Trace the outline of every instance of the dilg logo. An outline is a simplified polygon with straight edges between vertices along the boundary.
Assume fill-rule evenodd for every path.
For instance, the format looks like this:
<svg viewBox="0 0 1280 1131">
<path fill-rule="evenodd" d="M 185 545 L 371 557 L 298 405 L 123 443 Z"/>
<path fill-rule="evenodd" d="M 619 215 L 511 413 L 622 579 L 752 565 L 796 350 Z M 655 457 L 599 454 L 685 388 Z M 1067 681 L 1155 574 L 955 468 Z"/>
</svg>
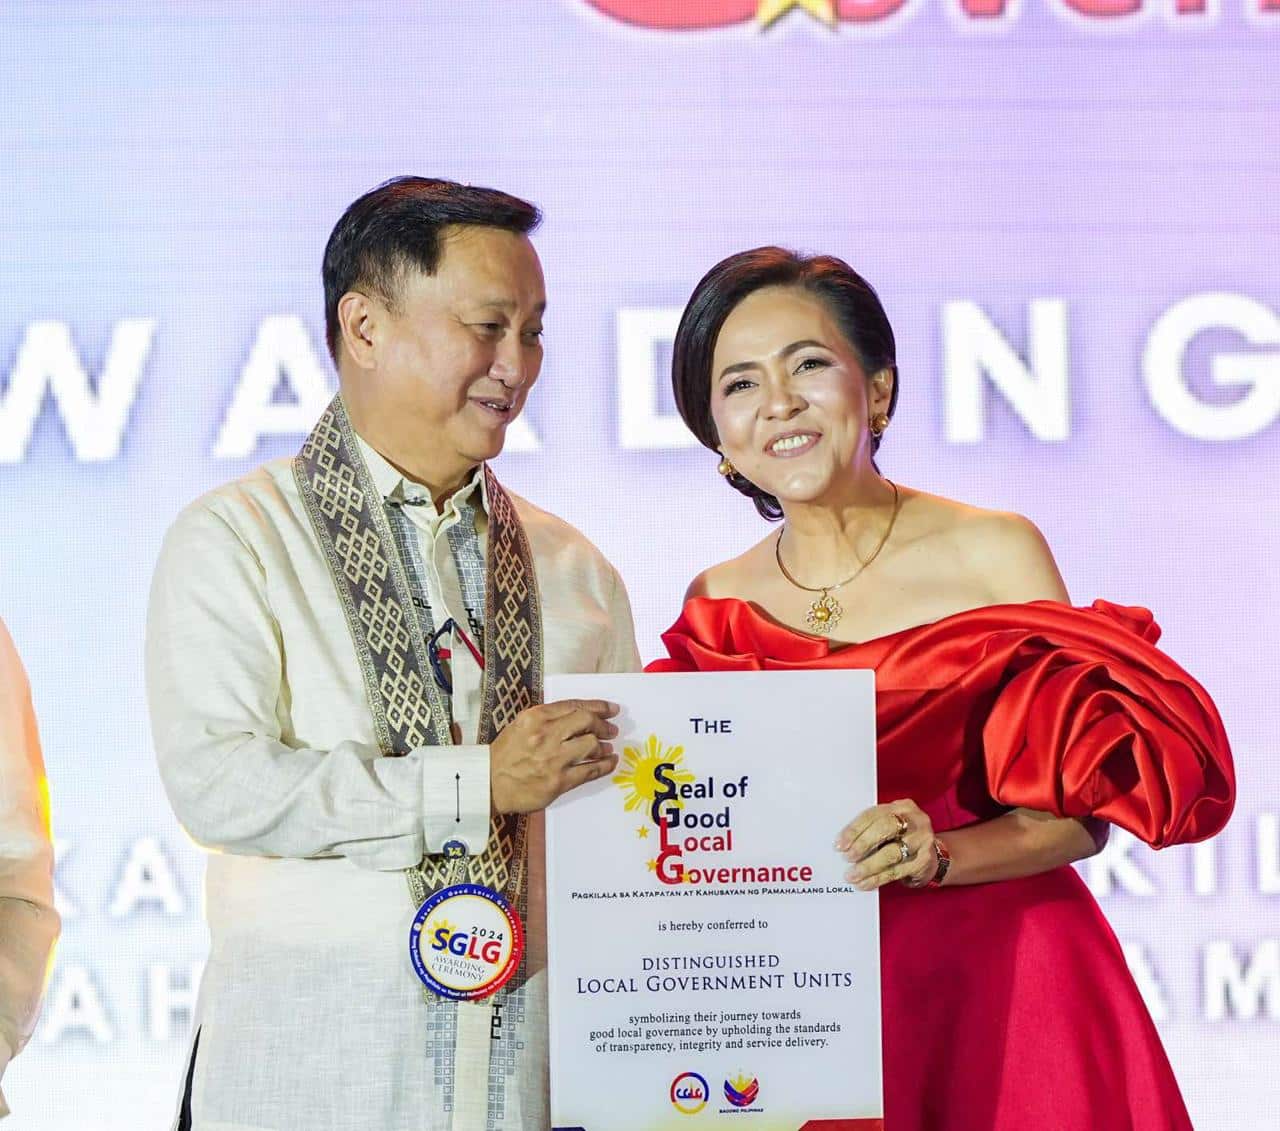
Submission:
<svg viewBox="0 0 1280 1131">
<path fill-rule="evenodd" d="M 733 1079 L 726 1079 L 724 1083 L 724 1095 L 729 1104 L 736 1108 L 745 1108 L 754 1104 L 757 1100 L 759 1093 L 759 1083 L 756 1077 L 747 1078 L 744 1073 Z"/>
<path fill-rule="evenodd" d="M 704 1109 L 709 1099 L 709 1087 L 704 1077 L 695 1072 L 684 1072 L 676 1077 L 672 1082 L 670 1090 L 670 1098 L 674 1108 L 684 1114 L 696 1114 Z"/>
</svg>

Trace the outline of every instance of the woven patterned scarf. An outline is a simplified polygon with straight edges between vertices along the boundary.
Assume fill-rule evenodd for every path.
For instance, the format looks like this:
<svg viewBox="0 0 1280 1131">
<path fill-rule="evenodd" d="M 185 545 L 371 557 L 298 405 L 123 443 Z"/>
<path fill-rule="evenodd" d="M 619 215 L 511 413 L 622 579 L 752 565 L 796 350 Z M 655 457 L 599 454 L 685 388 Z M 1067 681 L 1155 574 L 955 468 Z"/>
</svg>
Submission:
<svg viewBox="0 0 1280 1131">
<path fill-rule="evenodd" d="M 309 518 L 324 550 L 355 646 L 380 749 L 388 756 L 401 756 L 424 745 L 451 745 L 450 713 L 431 676 L 424 630 L 413 601 L 409 578 L 380 495 L 362 457 L 340 396 L 336 396 L 293 461 L 293 471 Z M 542 701 L 543 665 L 541 615 L 531 550 L 510 498 L 486 467 L 483 472 L 489 508 L 485 593 L 484 672 L 478 742 L 486 745 L 523 710 Z M 477 857 L 428 856 L 406 873 L 412 897 L 417 904 L 438 888 L 465 881 L 483 884 L 517 904 L 523 881 L 526 817 L 494 813 L 485 852 Z"/>
</svg>

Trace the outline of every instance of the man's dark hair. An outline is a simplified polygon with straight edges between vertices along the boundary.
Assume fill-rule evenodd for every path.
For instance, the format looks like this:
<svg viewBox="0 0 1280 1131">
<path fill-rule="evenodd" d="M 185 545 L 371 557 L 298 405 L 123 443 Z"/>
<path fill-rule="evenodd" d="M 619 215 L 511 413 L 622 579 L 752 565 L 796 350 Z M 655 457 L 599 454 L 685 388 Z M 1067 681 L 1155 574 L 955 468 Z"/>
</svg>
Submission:
<svg viewBox="0 0 1280 1131">
<path fill-rule="evenodd" d="M 439 179 L 403 175 L 385 182 L 351 203 L 335 225 L 324 251 L 323 274 L 327 347 L 336 364 L 341 334 L 337 308 L 342 295 L 354 289 L 368 290 L 393 307 L 402 273 L 409 268 L 433 275 L 440 261 L 442 229 L 456 224 L 497 228 L 520 234 L 530 233 L 541 221 L 541 213 L 534 205 L 501 191 Z"/>
<path fill-rule="evenodd" d="M 898 401 L 899 386 L 894 334 L 885 311 L 873 287 L 844 261 L 833 256 L 806 256 L 773 245 L 731 255 L 712 268 L 698 283 L 684 311 L 674 340 L 672 375 L 676 407 L 692 434 L 714 452 L 719 442 L 711 411 L 712 357 L 721 328 L 731 311 L 751 293 L 765 287 L 798 287 L 825 303 L 868 377 L 883 369 L 892 369 L 895 379 L 886 415 L 892 417 Z M 779 500 L 735 471 L 727 477 L 730 484 L 753 501 L 761 516 L 774 522 L 783 516 Z M 880 437 L 872 437 L 872 453 L 879 449 Z"/>
</svg>

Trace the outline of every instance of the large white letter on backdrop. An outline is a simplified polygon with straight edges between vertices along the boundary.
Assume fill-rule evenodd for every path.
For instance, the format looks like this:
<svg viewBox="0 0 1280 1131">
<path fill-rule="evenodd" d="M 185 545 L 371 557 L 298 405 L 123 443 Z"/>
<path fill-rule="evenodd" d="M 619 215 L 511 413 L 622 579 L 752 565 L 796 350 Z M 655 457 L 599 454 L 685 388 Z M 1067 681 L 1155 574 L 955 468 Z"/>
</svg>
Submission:
<svg viewBox="0 0 1280 1131">
<path fill-rule="evenodd" d="M 1280 940 L 1269 939 L 1260 943 L 1253 952 L 1237 956 L 1234 944 L 1229 941 L 1216 941 L 1205 947 L 1203 973 L 1204 1015 L 1207 1020 L 1218 1021 L 1229 1019 L 1252 1020 L 1260 1016 L 1273 1020 L 1280 1019 Z"/>
<path fill-rule="evenodd" d="M 274 316 L 264 319 L 260 326 L 214 448 L 214 457 L 228 459 L 251 456 L 263 435 L 307 435 L 332 398 L 333 390 L 302 319 L 295 316 Z M 274 393 L 283 378 L 294 396 L 291 401 L 276 402 Z"/>
<path fill-rule="evenodd" d="M 1280 318 L 1267 306 L 1247 296 L 1225 293 L 1208 293 L 1187 298 L 1173 306 L 1157 322 L 1150 334 L 1143 358 L 1144 379 L 1152 405 L 1169 424 L 1188 437 L 1213 441 L 1240 439 L 1259 433 L 1280 418 L 1280 350 L 1271 347 L 1280 347 Z M 1259 350 L 1218 354 L 1210 361 L 1209 376 L 1216 385 L 1244 390 L 1243 395 L 1227 404 L 1209 403 L 1197 396 L 1187 384 L 1184 368 L 1185 355 L 1193 340 L 1203 332 L 1224 329 L 1235 332 Z"/>
<path fill-rule="evenodd" d="M 541 444 L 525 415 L 520 415 L 508 425 L 503 449 L 504 453 L 528 453 L 541 451 Z"/>
<path fill-rule="evenodd" d="M 154 319 L 127 319 L 115 324 L 104 364 L 96 383 L 90 380 L 74 344 L 69 327 L 61 321 L 41 321 L 28 325 L 5 391 L 0 398 L 0 463 L 22 462 L 47 391 L 51 392 L 76 459 L 83 462 L 107 461 L 117 456 L 149 352 L 156 324 Z"/>
<path fill-rule="evenodd" d="M 1093 895 L 1100 898 L 1110 896 L 1116 889 L 1134 896 L 1149 897 L 1155 895 L 1155 889 L 1150 879 L 1128 855 L 1141 844 L 1138 838 L 1122 829 L 1113 828 L 1106 844 L 1098 853 L 1082 862 L 1083 875 Z"/>
<path fill-rule="evenodd" d="M 1272 813 L 1258 815 L 1256 829 L 1257 864 L 1258 870 L 1258 893 L 1264 895 L 1280 895 L 1280 816 Z"/>
<path fill-rule="evenodd" d="M 658 411 L 658 381 L 668 379 L 657 372 L 657 345 L 673 340 L 681 313 L 678 308 L 623 308 L 616 312 L 618 420 L 620 446 L 624 449 L 668 449 L 694 447 L 699 444 L 677 414 L 663 414 Z"/>
<path fill-rule="evenodd" d="M 43 1043 L 52 1044 L 68 1032 L 84 1032 L 100 1043 L 111 1041 L 115 1034 L 90 969 L 80 965 L 69 965 L 56 968 L 52 985 L 47 996 L 40 1031 L 40 1038 Z"/>
<path fill-rule="evenodd" d="M 71 849 L 70 843 L 65 840 L 55 837 L 53 843 L 55 864 L 54 869 L 54 900 L 55 908 L 63 920 L 75 917 L 78 913 L 78 907 L 66 894 L 57 883 L 58 871 L 64 859 Z"/>
<path fill-rule="evenodd" d="M 967 300 L 948 301 L 943 308 L 945 427 L 948 440 L 958 443 L 978 443 L 985 436 L 985 394 L 987 381 L 999 391 L 1037 439 L 1061 442 L 1069 437 L 1069 419 L 1067 316 L 1065 302 L 1055 299 L 1039 299 L 1029 303 L 1028 358 L 1025 362 L 977 304 Z"/>
<path fill-rule="evenodd" d="M 154 837 L 144 837 L 133 845 L 123 867 L 120 879 L 109 909 L 112 918 L 121 918 L 133 913 L 140 904 L 156 904 L 168 915 L 182 915 L 186 908 L 173 868 L 159 840 Z"/>
<path fill-rule="evenodd" d="M 175 976 L 173 968 L 164 964 L 153 964 L 148 971 L 148 1012 L 147 1034 L 154 1041 L 166 1041 L 185 1029 L 186 1023 L 194 1014 L 203 968 L 203 963 L 193 963 L 181 969 L 182 979 Z"/>
</svg>

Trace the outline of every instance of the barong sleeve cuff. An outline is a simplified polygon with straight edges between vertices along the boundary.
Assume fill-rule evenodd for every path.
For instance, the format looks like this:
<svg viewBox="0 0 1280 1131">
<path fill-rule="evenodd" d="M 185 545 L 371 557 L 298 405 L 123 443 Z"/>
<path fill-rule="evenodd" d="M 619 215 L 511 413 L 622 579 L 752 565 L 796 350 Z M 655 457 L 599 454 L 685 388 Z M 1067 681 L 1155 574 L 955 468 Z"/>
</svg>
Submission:
<svg viewBox="0 0 1280 1131">
<path fill-rule="evenodd" d="M 429 747 L 416 752 L 422 758 L 423 800 L 423 829 L 426 855 L 441 855 L 452 842 L 461 842 L 464 853 L 477 856 L 484 850 L 489 834 L 491 808 L 490 795 L 490 750 L 488 745 L 456 745 L 447 747 Z"/>
</svg>

